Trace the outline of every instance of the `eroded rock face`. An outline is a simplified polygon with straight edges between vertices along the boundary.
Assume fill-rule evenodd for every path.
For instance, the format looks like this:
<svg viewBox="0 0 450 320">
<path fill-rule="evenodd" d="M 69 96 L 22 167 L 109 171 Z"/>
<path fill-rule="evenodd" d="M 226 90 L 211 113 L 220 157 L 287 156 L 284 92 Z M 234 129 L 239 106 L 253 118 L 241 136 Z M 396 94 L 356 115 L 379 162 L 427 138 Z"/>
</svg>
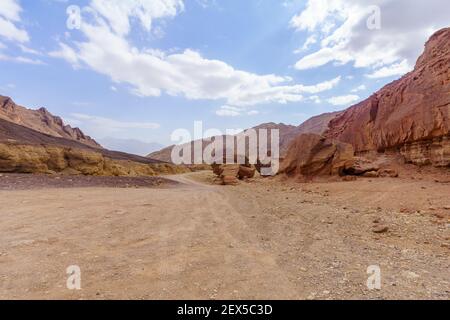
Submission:
<svg viewBox="0 0 450 320">
<path fill-rule="evenodd" d="M 146 164 L 123 160 L 115 160 L 105 156 L 100 153 L 81 149 L 42 145 L 32 145 L 12 143 L 0 143 L 0 172 L 23 173 L 61 173 L 73 175 L 79 174 L 86 175 L 111 176 L 150 176 L 191 172 L 188 168 L 181 167 L 168 164 Z"/>
<path fill-rule="evenodd" d="M 41 108 L 37 110 L 33 110 L 22 107 L 14 103 L 12 99 L 8 97 L 0 96 L 0 118 L 14 123 L 37 131 L 49 135 L 74 140 L 89 146 L 97 148 L 102 148 L 95 140 L 84 134 L 79 128 L 73 128 L 69 125 L 65 125 L 61 118 L 53 115 L 45 108 Z"/>
<path fill-rule="evenodd" d="M 400 152 L 405 158 L 406 162 L 411 163 L 418 165 L 433 165 L 437 167 L 450 167 L 450 136 L 443 136 L 445 137 L 435 138 L 431 140 L 420 141 L 406 144 L 400 148 Z"/>
<path fill-rule="evenodd" d="M 311 134 L 302 134 L 297 137 L 291 145 L 289 149 L 286 157 L 281 164 L 280 173 L 284 173 L 288 175 L 315 176 L 322 175 L 342 175 L 346 169 L 352 166 L 354 162 L 354 152 L 353 147 L 349 144 L 338 142 L 332 142 L 319 135 Z"/>
<path fill-rule="evenodd" d="M 366 100 L 348 109 L 330 122 L 329 129 L 325 135 L 328 139 L 333 139 L 352 144 L 356 152 L 375 151 L 383 151 L 389 149 L 401 150 L 407 161 L 417 164 L 432 164 L 438 166 L 448 166 L 450 161 L 448 147 L 448 137 L 450 133 L 450 28 L 446 28 L 434 34 L 427 43 L 423 54 L 418 60 L 414 70 L 398 80 L 388 85 Z"/>
</svg>

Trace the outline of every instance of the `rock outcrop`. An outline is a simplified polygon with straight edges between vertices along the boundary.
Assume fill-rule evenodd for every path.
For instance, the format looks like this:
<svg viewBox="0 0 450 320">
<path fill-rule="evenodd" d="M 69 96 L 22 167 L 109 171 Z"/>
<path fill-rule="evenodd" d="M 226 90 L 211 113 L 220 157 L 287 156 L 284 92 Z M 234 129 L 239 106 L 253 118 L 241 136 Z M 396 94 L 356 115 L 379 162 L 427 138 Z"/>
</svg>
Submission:
<svg viewBox="0 0 450 320">
<path fill-rule="evenodd" d="M 58 173 L 74 175 L 115 176 L 151 176 L 191 172 L 188 168 L 176 166 L 170 164 L 154 163 L 141 163 L 133 161 L 113 159 L 92 150 L 74 148 L 51 145 L 35 145 L 11 143 L 0 143 L 0 172 L 25 173 L 41 173 L 45 174 Z"/>
<path fill-rule="evenodd" d="M 25 108 L 14 103 L 12 99 L 8 97 L 0 96 L 0 118 L 37 131 L 46 134 L 56 137 L 64 138 L 73 140 L 95 148 L 102 148 L 95 140 L 84 134 L 79 128 L 73 128 L 69 125 L 65 125 L 61 118 L 53 115 L 45 108 L 41 108 L 37 110 L 33 110 Z"/>
<path fill-rule="evenodd" d="M 425 51 L 416 63 L 415 69 L 398 80 L 386 86 L 366 100 L 348 109 L 330 122 L 328 130 L 325 135 L 329 139 L 338 140 L 353 145 L 357 153 L 371 151 L 398 150 L 405 158 L 409 162 L 419 165 L 450 166 L 450 151 L 449 147 L 450 127 L 450 27 L 436 32 L 426 44 Z"/>
<path fill-rule="evenodd" d="M 343 112 L 333 112 L 331 113 L 325 113 L 311 118 L 306 121 L 300 125 L 296 129 L 294 138 L 300 134 L 305 134 L 310 133 L 319 135 L 323 135 L 328 129 L 329 123 Z"/>
<path fill-rule="evenodd" d="M 313 134 L 303 134 L 296 137 L 289 149 L 286 157 L 282 163 L 279 172 L 292 176 L 301 176 L 310 177 L 315 176 L 344 175 L 346 169 L 350 168 L 354 162 L 354 151 L 351 145 L 346 143 L 330 141 L 319 135 Z"/>
<path fill-rule="evenodd" d="M 25 173 L 53 173 L 116 176 L 159 175 L 190 172 L 197 169 L 164 163 L 143 157 L 89 146 L 74 140 L 51 136 L 11 122 L 0 119 L 0 172 Z"/>
</svg>

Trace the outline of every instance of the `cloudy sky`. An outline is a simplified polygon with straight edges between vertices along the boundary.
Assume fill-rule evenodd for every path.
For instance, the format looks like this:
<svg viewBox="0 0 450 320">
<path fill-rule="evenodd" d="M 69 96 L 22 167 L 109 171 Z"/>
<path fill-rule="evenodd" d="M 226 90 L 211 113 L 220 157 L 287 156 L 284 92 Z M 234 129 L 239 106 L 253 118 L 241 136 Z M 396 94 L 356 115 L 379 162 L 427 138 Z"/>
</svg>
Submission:
<svg viewBox="0 0 450 320">
<path fill-rule="evenodd" d="M 0 0 L 0 94 L 11 96 L 17 103 L 34 108 L 43 106 L 98 139 L 108 137 L 133 139 L 170 145 L 170 133 L 177 128 L 193 129 L 194 120 L 203 120 L 205 128 L 231 129 L 246 128 L 265 122 L 281 122 L 298 125 L 311 116 L 330 111 L 340 110 L 365 98 L 384 85 L 412 69 L 428 37 L 437 30 L 450 25 L 450 2 L 446 0 L 245 0 Z"/>
</svg>

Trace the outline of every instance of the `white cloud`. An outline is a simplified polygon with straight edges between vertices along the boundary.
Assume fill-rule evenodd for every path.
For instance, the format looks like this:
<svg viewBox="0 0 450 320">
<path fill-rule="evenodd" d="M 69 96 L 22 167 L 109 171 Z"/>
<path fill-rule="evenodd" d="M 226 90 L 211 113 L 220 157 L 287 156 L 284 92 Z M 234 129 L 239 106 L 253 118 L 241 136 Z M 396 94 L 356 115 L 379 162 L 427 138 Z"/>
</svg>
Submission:
<svg viewBox="0 0 450 320">
<path fill-rule="evenodd" d="M 339 96 L 333 97 L 327 100 L 330 104 L 337 106 L 339 106 L 348 105 L 357 101 L 361 98 L 360 97 L 356 95 L 347 95 L 343 96 Z"/>
<path fill-rule="evenodd" d="M 78 56 L 74 49 L 63 43 L 59 43 L 60 49 L 55 51 L 49 52 L 49 56 L 57 58 L 61 58 L 69 62 L 74 68 L 78 68 L 79 67 Z"/>
<path fill-rule="evenodd" d="M 308 33 L 308 37 L 315 36 L 320 40 L 320 48 L 316 51 L 301 58 L 295 65 L 297 69 L 302 70 L 319 67 L 332 62 L 339 64 L 353 63 L 354 67 L 372 69 L 371 77 L 385 77 L 402 74 L 412 69 L 417 58 L 423 49 L 423 45 L 430 35 L 439 29 L 447 26 L 450 17 L 448 0 L 411 1 L 407 0 L 355 0 L 351 1 L 343 0 L 308 0 L 306 8 L 291 20 L 291 26 L 299 31 Z M 381 29 L 369 29 L 367 25 L 368 19 L 374 16 L 373 5 L 378 6 L 381 10 Z"/>
<path fill-rule="evenodd" d="M 23 53 L 24 53 L 32 55 L 41 56 L 43 55 L 43 53 L 39 51 L 26 46 L 22 44 L 17 45 L 19 46 Z"/>
<path fill-rule="evenodd" d="M 15 21 L 16 22 L 20 21 L 20 14 L 22 10 L 17 0 L 2 0 L 2 3 L 0 7 L 0 15 L 11 21 Z"/>
<path fill-rule="evenodd" d="M 24 30 L 19 28 L 16 24 L 21 22 L 20 15 L 22 10 L 17 0 L 2 0 L 0 7 L 0 36 L 7 40 L 22 43 L 28 42 L 29 38 L 28 33 Z"/>
<path fill-rule="evenodd" d="M 217 111 L 216 109 L 216 115 L 223 117 L 235 117 L 245 115 L 251 116 L 260 114 L 258 113 L 260 112 L 256 110 L 252 110 L 248 111 L 244 108 L 234 107 L 236 106 L 223 105 L 225 106 L 221 106 Z"/>
<path fill-rule="evenodd" d="M 42 61 L 38 59 L 34 59 L 26 57 L 20 56 L 11 56 L 0 53 L 0 60 L 13 62 L 25 64 L 39 65 L 43 65 L 46 64 Z"/>
<path fill-rule="evenodd" d="M 204 58 L 198 51 L 190 49 L 179 52 L 165 52 L 156 49 L 138 48 L 131 45 L 127 37 L 130 30 L 130 20 L 134 18 L 141 22 L 141 26 L 146 31 L 150 31 L 153 22 L 158 19 L 172 17 L 184 8 L 181 1 L 172 0 L 138 1 L 127 1 L 126 5 L 121 1 L 92 0 L 91 6 L 97 14 L 84 21 L 80 30 L 87 39 L 83 42 L 74 42 L 70 44 L 60 43 L 60 49 L 49 54 L 54 57 L 63 58 L 76 67 L 81 65 L 86 66 L 99 73 L 109 76 L 114 83 L 125 83 L 130 85 L 134 94 L 141 96 L 159 96 L 164 93 L 176 96 L 183 96 L 189 99 L 224 100 L 229 106 L 242 107 L 265 103 L 285 103 L 303 101 L 303 94 L 314 94 L 334 88 L 341 81 L 340 77 L 314 85 L 291 84 L 292 78 L 272 74 L 260 75 L 237 69 L 222 61 Z"/>
<path fill-rule="evenodd" d="M 312 35 L 310 36 L 309 36 L 301 48 L 295 51 L 294 53 L 300 53 L 308 50 L 313 44 L 317 43 L 317 37 L 316 35 Z"/>
<path fill-rule="evenodd" d="M 11 90 L 14 90 L 16 87 L 17 86 L 13 83 L 9 83 L 5 85 L 0 85 L 0 90 L 8 92 Z"/>
<path fill-rule="evenodd" d="M 14 43 L 26 54 L 37 54 L 37 52 L 25 46 L 24 43 L 28 43 L 30 39 L 27 32 L 18 26 L 21 22 L 21 16 L 22 8 L 17 0 L 1 0 L 0 9 L 0 39 Z M 3 52 L 8 48 L 4 43 L 0 43 L 0 50 L 4 51 L 0 53 L 0 60 L 25 64 L 42 65 L 46 63 L 40 60 L 22 56 L 13 56 Z"/>
<path fill-rule="evenodd" d="M 217 1 L 218 0 L 196 0 L 197 4 L 201 6 L 202 8 L 206 9 L 206 8 L 214 6 L 218 6 Z"/>
<path fill-rule="evenodd" d="M 402 62 L 390 65 L 379 69 L 370 74 L 366 75 L 368 78 L 375 79 L 402 75 L 410 71 L 410 69 L 407 60 L 403 60 Z"/>
<path fill-rule="evenodd" d="M 221 106 L 220 109 L 216 111 L 216 115 L 223 117 L 233 117 L 240 116 L 241 114 L 241 109 L 240 109 L 236 107 L 225 105 L 226 106 Z"/>
<path fill-rule="evenodd" d="M 99 127 L 107 129 L 111 131 L 119 131 L 127 129 L 152 129 L 152 130 L 160 128 L 160 124 L 149 122 L 125 122 L 103 117 L 89 115 L 85 114 L 77 113 L 71 113 L 71 122 L 77 125 L 83 124 L 94 127 Z"/>
<path fill-rule="evenodd" d="M 312 96 L 311 97 L 310 95 L 309 100 L 312 101 L 317 104 L 320 104 L 322 101 L 320 97 L 316 95 Z"/>
<path fill-rule="evenodd" d="M 353 93 L 354 93 L 366 90 L 367 89 L 365 85 L 361 85 L 357 87 L 350 91 Z"/>
<path fill-rule="evenodd" d="M 65 122 L 75 127 L 79 127 L 85 132 L 89 133 L 89 135 L 98 139 L 109 137 L 131 138 L 138 137 L 141 139 L 145 136 L 149 138 L 157 133 L 156 129 L 160 128 L 160 124 L 152 122 L 134 122 L 118 120 L 105 117 L 98 116 L 81 113 L 73 113 L 64 117 Z"/>
<path fill-rule="evenodd" d="M 106 19 L 114 32 L 119 35 L 127 35 L 130 31 L 130 22 L 131 18 L 136 18 L 145 30 L 150 31 L 154 19 L 172 17 L 185 8 L 182 0 L 129 0 L 125 1 L 121 0 L 92 0 L 90 5 L 95 11 Z"/>
</svg>

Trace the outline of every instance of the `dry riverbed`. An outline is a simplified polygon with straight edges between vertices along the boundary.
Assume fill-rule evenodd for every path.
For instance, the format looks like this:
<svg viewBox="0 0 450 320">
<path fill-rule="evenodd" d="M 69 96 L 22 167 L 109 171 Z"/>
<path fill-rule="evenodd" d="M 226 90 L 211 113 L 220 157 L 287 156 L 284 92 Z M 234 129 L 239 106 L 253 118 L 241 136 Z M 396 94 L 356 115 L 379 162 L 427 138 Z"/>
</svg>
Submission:
<svg viewBox="0 0 450 320">
<path fill-rule="evenodd" d="M 173 177 L 170 183 L 164 179 L 123 181 L 116 178 L 107 183 L 92 179 L 92 184 L 78 178 L 62 178 L 49 182 L 43 178 L 3 175 L 0 181 L 0 298 L 9 299 L 290 299 L 450 299 L 450 184 L 428 179 L 361 179 L 352 182 L 298 183 L 281 179 L 257 179 L 232 187 L 214 186 L 210 172 Z M 381 271 L 381 290 L 370 290 L 366 287 L 368 266 L 379 266 Z M 81 269 L 81 290 L 68 290 L 66 268 L 75 265 Z M 25 188 L 27 179 L 39 179 L 34 188 Z"/>
</svg>

